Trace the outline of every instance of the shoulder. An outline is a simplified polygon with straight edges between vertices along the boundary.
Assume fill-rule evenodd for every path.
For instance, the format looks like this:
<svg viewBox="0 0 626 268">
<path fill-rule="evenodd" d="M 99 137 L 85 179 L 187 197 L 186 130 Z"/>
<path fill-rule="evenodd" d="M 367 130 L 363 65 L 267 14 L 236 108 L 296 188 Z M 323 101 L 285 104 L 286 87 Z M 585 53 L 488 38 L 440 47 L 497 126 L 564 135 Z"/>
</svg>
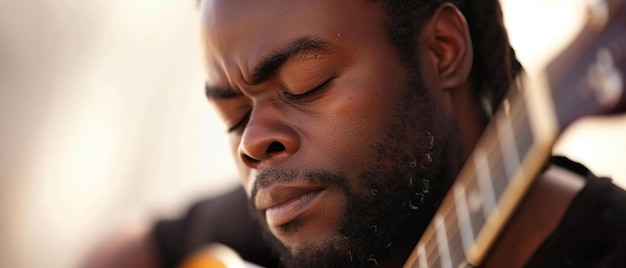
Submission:
<svg viewBox="0 0 626 268">
<path fill-rule="evenodd" d="M 626 192 L 612 183 L 610 179 L 596 176 L 585 167 L 564 157 L 553 157 L 550 162 L 563 172 L 551 172 L 552 176 L 569 176 L 583 183 L 582 188 L 574 197 L 555 231 L 549 237 L 535 253 L 529 264 L 530 267 L 626 267 Z M 550 174 L 551 167 L 544 175 Z"/>
</svg>

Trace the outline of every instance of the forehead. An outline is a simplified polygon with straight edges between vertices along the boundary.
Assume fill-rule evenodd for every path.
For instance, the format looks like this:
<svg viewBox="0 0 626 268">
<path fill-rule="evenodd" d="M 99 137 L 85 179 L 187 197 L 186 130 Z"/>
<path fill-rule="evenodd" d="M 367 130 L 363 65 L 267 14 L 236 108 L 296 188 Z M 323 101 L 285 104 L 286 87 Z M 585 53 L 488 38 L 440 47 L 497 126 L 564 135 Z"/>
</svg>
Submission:
<svg viewBox="0 0 626 268">
<path fill-rule="evenodd" d="M 201 6 L 202 18 L 202 31 L 209 81 L 231 75 L 236 71 L 244 78 L 249 75 L 250 68 L 262 58 L 279 46 L 293 40 L 304 37 L 311 37 L 337 43 L 348 44 L 358 42 L 372 42 L 377 37 L 375 33 L 382 34 L 384 13 L 381 7 L 366 1 L 350 0 L 341 1 L 335 0 L 223 0 L 205 0 Z"/>
</svg>

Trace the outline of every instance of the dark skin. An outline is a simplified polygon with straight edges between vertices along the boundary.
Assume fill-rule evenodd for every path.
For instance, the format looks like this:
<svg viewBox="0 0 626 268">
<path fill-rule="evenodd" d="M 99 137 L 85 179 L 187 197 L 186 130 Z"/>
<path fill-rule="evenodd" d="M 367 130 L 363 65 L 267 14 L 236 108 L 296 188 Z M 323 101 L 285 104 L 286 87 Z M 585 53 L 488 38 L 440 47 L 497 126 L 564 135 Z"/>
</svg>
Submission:
<svg viewBox="0 0 626 268">
<path fill-rule="evenodd" d="M 201 6 L 207 80 L 207 96 L 229 129 L 232 151 L 238 166 L 243 184 L 263 222 L 274 237 L 293 255 L 302 255 L 302 251 L 322 249 L 329 244 L 341 249 L 346 235 L 338 230 L 344 223 L 347 211 L 353 206 L 349 193 L 361 200 L 396 183 L 396 178 L 376 177 L 378 184 L 373 188 L 364 185 L 363 174 L 379 173 L 371 168 L 399 170 L 401 160 L 388 160 L 389 154 L 379 155 L 388 145 L 416 163 L 436 158 L 427 169 L 446 168 L 457 171 L 482 130 L 480 110 L 472 97 L 469 76 L 473 55 L 467 24 L 459 11 L 451 4 L 443 4 L 421 30 L 416 46 L 419 56 L 414 59 L 421 75 L 420 86 L 428 91 L 420 93 L 429 102 L 421 104 L 433 113 L 420 116 L 419 109 L 406 112 L 410 122 L 416 122 L 409 128 L 400 128 L 408 138 L 403 143 L 384 132 L 407 119 L 397 113 L 399 105 L 408 94 L 406 90 L 410 74 L 417 72 L 405 66 L 396 48 L 389 39 L 385 26 L 386 14 L 380 6 L 359 1 L 270 1 L 217 0 L 204 2 Z M 401 244 L 390 257 L 375 262 L 382 266 L 400 266 L 412 248 L 407 244 Z M 319 170 L 338 176 L 332 183 L 315 177 Z M 450 122 L 461 134 L 436 126 Z M 430 137 L 437 137 L 434 151 L 428 151 Z M 447 180 L 451 178 L 437 178 L 437 172 L 424 172 L 425 176 L 434 174 L 434 180 Z M 463 147 L 462 152 L 449 150 L 454 143 Z M 415 145 L 415 150 L 405 148 Z"/>
</svg>

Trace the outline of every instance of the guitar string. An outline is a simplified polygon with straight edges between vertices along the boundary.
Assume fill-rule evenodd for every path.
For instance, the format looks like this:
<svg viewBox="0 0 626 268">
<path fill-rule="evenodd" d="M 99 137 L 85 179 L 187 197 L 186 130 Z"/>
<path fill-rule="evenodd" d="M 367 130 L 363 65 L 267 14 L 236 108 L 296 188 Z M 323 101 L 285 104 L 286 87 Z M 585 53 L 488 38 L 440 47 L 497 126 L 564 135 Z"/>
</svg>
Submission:
<svg viewBox="0 0 626 268">
<path fill-rule="evenodd" d="M 494 145 L 485 150 L 486 158 L 492 160 L 495 154 L 495 162 L 487 161 L 490 167 L 496 166 L 504 168 L 504 155 L 500 152 L 500 148 Z M 424 246 L 426 256 L 429 256 L 433 254 L 439 254 L 434 249 L 436 245 L 432 245 L 433 243 L 437 243 L 435 239 L 434 240 L 437 229 L 435 228 L 434 232 L 426 234 Z M 441 216 L 445 223 L 452 216 L 457 220 L 456 209 L 456 205 L 454 202 L 450 202 L 449 209 L 444 213 L 436 213 L 434 217 Z M 497 126 L 495 124 L 500 124 L 503 122 L 496 120 L 494 124 L 488 127 L 489 129 L 484 136 L 495 135 L 495 131 Z M 471 183 L 476 181 L 478 179 L 474 176 L 471 176 L 467 184 L 462 190 L 467 193 L 468 188 Z M 491 178 L 492 186 L 496 180 L 507 180 L 507 178 L 501 178 L 497 176 Z M 509 124 L 514 125 L 513 121 L 510 117 L 517 118 L 517 116 L 507 116 L 506 118 Z M 515 112 L 515 114 L 521 113 L 525 106 L 520 107 L 518 106 Z M 476 213 L 472 213 L 469 217 L 469 221 L 471 222 L 476 217 L 472 217 Z M 455 226 L 455 231 L 459 231 L 462 232 L 458 226 Z M 475 157 L 473 153 L 471 159 L 467 161 L 472 161 Z M 456 197 L 453 196 L 451 200 L 456 201 Z M 467 200 L 460 200 L 467 204 Z M 481 206 L 485 204 L 481 199 Z M 491 211 L 487 218 L 492 215 Z M 493 168 L 489 169 L 493 171 Z M 479 185 L 475 185 L 476 188 Z M 501 193 L 495 193 L 500 195 Z M 476 243 L 473 240 L 472 243 Z M 453 185 L 451 188 L 455 186 Z M 492 189 L 492 191 L 496 191 Z M 506 189 L 507 187 L 503 188 Z"/>
<path fill-rule="evenodd" d="M 503 119 L 494 118 L 495 123 L 489 124 L 485 131 L 485 136 L 494 135 L 497 137 L 497 130 L 498 124 L 503 124 L 500 120 L 504 121 L 512 126 L 516 126 L 514 118 L 519 120 L 519 116 L 527 113 L 527 109 L 523 102 L 514 98 L 512 103 L 510 103 L 509 110 L 506 116 L 498 116 Z M 433 249 L 438 245 L 430 245 L 433 243 L 438 243 L 433 239 L 437 230 L 435 226 L 433 233 L 427 233 L 425 239 L 424 254 L 426 255 L 427 261 L 430 255 L 439 253 Z M 491 159 L 494 154 L 500 156 L 495 158 L 494 167 L 499 165 L 504 168 L 504 156 L 500 151 L 495 149 L 496 146 L 493 146 L 485 150 L 486 158 Z M 436 213 L 433 218 L 434 218 L 441 214 L 445 223 L 445 219 L 452 215 L 456 218 L 457 217 L 456 213 L 452 213 L 452 211 L 456 212 L 456 206 L 455 202 L 450 202 L 450 208 L 444 213 Z M 468 180 L 467 185 L 462 190 L 466 192 L 467 188 L 471 182 L 475 182 L 477 180 L 476 176 L 471 176 Z M 469 161 L 474 161 L 475 156 L 473 152 Z M 529 129 L 530 125 L 521 127 L 523 129 Z M 451 200 L 456 201 L 456 197 L 452 196 Z M 488 214 L 485 221 L 492 215 L 491 211 L 489 216 Z M 527 121 L 522 120 L 521 124 L 528 123 Z M 458 226 L 456 226 L 456 230 L 462 232 Z M 469 215 L 470 221 L 472 223 L 472 215 Z M 467 200 L 463 200 L 461 201 L 467 204 Z M 455 182 L 451 188 L 452 189 L 456 184 Z M 481 206 L 485 204 L 481 201 Z M 504 189 L 508 188 L 508 182 L 507 185 Z M 499 142 L 499 139 L 494 139 L 498 142 Z M 502 114 L 501 110 L 498 114 Z M 493 184 L 493 176 L 492 178 L 492 186 Z M 484 222 L 481 227 L 484 227 Z M 521 163 L 517 164 L 521 166 Z M 503 178 L 507 180 L 509 178 Z M 475 244 L 475 241 L 471 242 Z M 417 259 L 419 260 L 419 254 Z M 474 170 L 473 174 L 475 174 Z"/>
<path fill-rule="evenodd" d="M 450 224 L 449 225 L 450 228 L 448 228 L 448 225 L 444 219 L 444 231 L 446 232 L 446 236 L 448 239 L 448 241 L 453 241 L 453 239 L 459 236 L 460 232 L 459 233 L 460 229 L 455 224 L 457 221 L 458 223 L 456 215 L 453 213 L 449 220 Z M 439 259 L 440 255 L 439 250 L 435 251 L 432 247 L 430 251 L 436 254 L 426 254 L 428 255 L 426 259 L 429 260 L 430 258 L 428 257 L 432 256 L 434 257 L 433 262 L 429 262 L 432 263 L 436 262 Z M 451 261 L 453 261 L 451 251 L 452 253 L 452 246 L 451 248 L 449 243 L 448 246 L 448 250 L 450 257 Z M 453 245 L 456 247 L 459 245 Z M 437 244 L 438 246 L 438 241 Z"/>
<path fill-rule="evenodd" d="M 461 223 L 457 214 L 457 206 L 455 202 L 451 202 L 445 209 L 448 210 L 443 213 L 437 213 L 433 218 L 440 216 L 444 220 L 446 234 L 451 237 L 447 240 L 450 241 L 458 235 L 460 235 L 463 231 L 460 227 Z M 433 232 L 426 234 L 424 243 L 425 254 L 428 258 L 434 254 L 438 255 L 439 251 L 435 249 L 438 245 L 436 238 L 437 227 L 435 227 Z M 490 214 L 481 213 L 483 210 L 477 208 L 476 212 L 468 214 L 468 220 L 471 224 L 476 222 L 478 213 L 485 218 L 480 226 L 482 228 L 489 217 L 493 215 L 495 208 L 488 213 Z M 472 177 L 462 190 L 466 192 L 472 192 L 470 190 L 478 190 L 478 185 L 475 177 Z M 492 182 L 508 179 L 497 176 L 492 178 Z M 501 159 L 497 159 L 496 163 L 503 166 L 503 162 Z M 462 203 L 468 204 L 468 200 L 461 200 Z M 453 196 L 451 200 L 457 201 L 456 196 Z M 496 155 L 499 150 L 492 149 Z M 469 230 L 472 232 L 472 236 L 475 237 L 474 230 Z M 481 199 L 481 208 L 484 203 Z M 475 240 L 470 242 L 475 244 Z M 481 229 L 480 228 L 478 231 L 479 234 Z M 503 192 L 502 190 L 499 194 Z"/>
</svg>

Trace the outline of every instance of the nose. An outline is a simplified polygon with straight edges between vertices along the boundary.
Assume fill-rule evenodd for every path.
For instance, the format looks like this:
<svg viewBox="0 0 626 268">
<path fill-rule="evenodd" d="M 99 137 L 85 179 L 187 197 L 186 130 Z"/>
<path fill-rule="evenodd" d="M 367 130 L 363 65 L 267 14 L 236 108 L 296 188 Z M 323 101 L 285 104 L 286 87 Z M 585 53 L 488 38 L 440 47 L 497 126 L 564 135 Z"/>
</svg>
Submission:
<svg viewBox="0 0 626 268">
<path fill-rule="evenodd" d="M 301 141 L 297 131 L 284 122 L 280 113 L 263 113 L 256 110 L 251 114 L 248 122 L 242 134 L 238 150 L 239 156 L 244 164 L 251 168 L 257 169 L 262 163 L 285 158 L 295 153 L 299 150 Z"/>
</svg>

